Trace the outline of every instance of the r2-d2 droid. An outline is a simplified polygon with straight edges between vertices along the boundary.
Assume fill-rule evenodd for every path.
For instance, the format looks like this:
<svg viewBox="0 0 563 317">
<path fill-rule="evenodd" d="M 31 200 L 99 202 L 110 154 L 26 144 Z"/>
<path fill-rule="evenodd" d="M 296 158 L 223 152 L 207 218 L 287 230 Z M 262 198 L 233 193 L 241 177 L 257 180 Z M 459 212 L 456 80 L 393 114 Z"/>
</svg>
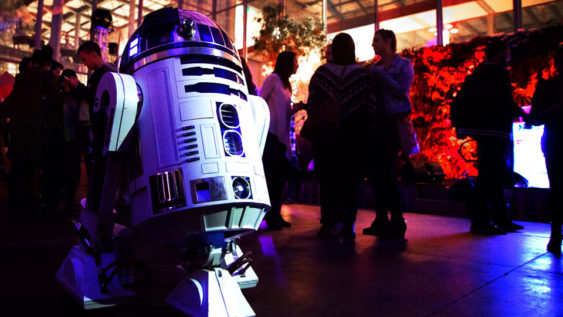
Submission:
<svg viewBox="0 0 563 317">
<path fill-rule="evenodd" d="M 197 12 L 167 8 L 148 14 L 143 23 L 130 39 L 123 54 L 119 73 L 108 73 L 103 76 L 96 94 L 95 111 L 106 111 L 108 122 L 104 153 L 107 160 L 104 185 L 98 210 L 84 210 L 77 225 L 84 245 L 74 247 L 57 273 L 58 280 L 87 309 L 116 303 L 119 299 L 134 295 L 127 287 L 127 269 L 138 264 L 128 257 L 127 247 L 122 247 L 129 239 L 141 243 L 181 245 L 187 257 L 182 264 L 186 271 L 186 276 L 167 298 L 167 302 L 182 311 L 195 316 L 250 316 L 255 315 L 239 289 L 255 286 L 258 280 L 248 261 L 248 254 L 243 254 L 236 244 L 236 237 L 257 230 L 269 206 L 269 198 L 261 159 L 269 124 L 268 106 L 261 98 L 249 95 L 240 59 L 228 35 L 211 20 Z M 113 205 L 116 191 L 117 175 L 125 158 L 128 168 L 131 217 L 131 229 L 118 228 L 114 221 Z M 115 252 L 108 252 L 103 240 L 114 240 Z"/>
</svg>

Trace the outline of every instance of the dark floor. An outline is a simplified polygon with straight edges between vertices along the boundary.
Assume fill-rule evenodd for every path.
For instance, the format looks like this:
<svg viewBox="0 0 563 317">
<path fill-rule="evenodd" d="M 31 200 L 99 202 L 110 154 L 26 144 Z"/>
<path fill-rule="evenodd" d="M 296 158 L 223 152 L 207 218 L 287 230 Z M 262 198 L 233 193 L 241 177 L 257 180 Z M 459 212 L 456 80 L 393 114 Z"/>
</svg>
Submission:
<svg viewBox="0 0 563 317">
<path fill-rule="evenodd" d="M 559 316 L 563 316 L 563 259 L 556 258 L 545 251 L 550 226 L 542 223 L 518 222 L 526 227 L 524 231 L 503 236 L 479 236 L 468 233 L 468 219 L 409 213 L 405 215 L 408 225 L 406 241 L 384 242 L 360 233 L 354 244 L 335 241 L 324 242 L 317 240 L 315 235 L 318 228 L 319 207 L 307 205 L 288 205 L 283 207 L 283 214 L 292 224 L 292 228 L 281 231 L 262 230 L 244 238 L 241 243 L 242 250 L 255 250 L 253 267 L 261 280 L 257 287 L 243 292 L 258 316 Z M 108 309 L 83 312 L 57 284 L 54 275 L 69 249 L 76 241 L 72 227 L 62 216 L 55 220 L 33 215 L 23 219 L 7 217 L 5 212 L 6 184 L 0 177 L 0 316 L 178 316 L 162 300 L 175 283 L 167 273 L 158 274 L 154 287 L 134 303 Z M 358 231 L 370 224 L 374 212 L 360 210 L 357 223 Z"/>
</svg>

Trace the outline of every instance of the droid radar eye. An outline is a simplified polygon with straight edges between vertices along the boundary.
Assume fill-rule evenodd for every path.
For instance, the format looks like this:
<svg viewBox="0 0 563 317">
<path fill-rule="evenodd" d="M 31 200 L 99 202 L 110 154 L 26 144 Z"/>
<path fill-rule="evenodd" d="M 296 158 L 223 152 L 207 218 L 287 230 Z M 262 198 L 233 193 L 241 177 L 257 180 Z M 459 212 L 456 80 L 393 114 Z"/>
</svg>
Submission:
<svg viewBox="0 0 563 317">
<path fill-rule="evenodd" d="M 227 130 L 224 134 L 223 138 L 224 146 L 225 151 L 228 156 L 243 156 L 244 152 L 242 138 L 239 132 L 232 130 Z"/>
<path fill-rule="evenodd" d="M 235 106 L 230 104 L 222 104 L 219 108 L 219 114 L 221 122 L 225 127 L 230 128 L 238 128 L 240 124 L 238 114 Z"/>
<path fill-rule="evenodd" d="M 236 198 L 241 199 L 246 199 L 251 198 L 251 193 L 250 184 L 247 178 L 245 177 L 233 177 L 233 182 L 232 184 L 234 193 Z"/>
<path fill-rule="evenodd" d="M 178 27 L 177 31 L 178 35 L 179 35 L 186 40 L 191 40 L 195 35 L 196 30 L 195 29 L 194 21 L 188 18 L 184 18 L 186 19 L 183 19 Z"/>
</svg>

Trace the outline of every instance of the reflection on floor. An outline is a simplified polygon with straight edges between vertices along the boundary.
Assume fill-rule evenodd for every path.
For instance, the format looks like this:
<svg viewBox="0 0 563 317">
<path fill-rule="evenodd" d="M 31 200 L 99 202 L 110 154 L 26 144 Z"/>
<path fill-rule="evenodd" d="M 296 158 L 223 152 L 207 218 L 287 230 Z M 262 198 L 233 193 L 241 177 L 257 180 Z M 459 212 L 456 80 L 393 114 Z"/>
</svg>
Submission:
<svg viewBox="0 0 563 317">
<path fill-rule="evenodd" d="M 283 216 L 292 223 L 292 227 L 281 231 L 269 231 L 263 228 L 258 232 L 241 239 L 242 250 L 254 250 L 254 268 L 260 279 L 257 287 L 243 292 L 258 316 L 558 316 L 563 311 L 563 261 L 545 252 L 550 226 L 540 223 L 518 222 L 526 227 L 524 231 L 503 236 L 479 236 L 468 233 L 469 223 L 467 219 L 407 213 L 408 228 L 405 241 L 378 241 L 375 237 L 361 235 L 361 229 L 369 225 L 373 216 L 373 211 L 359 211 L 357 226 L 358 236 L 354 243 L 316 240 L 320 207 L 307 205 L 288 205 L 283 207 Z M 75 240 L 71 225 L 64 220 L 49 220 L 33 218 L 15 220 L 7 217 L 2 211 L 0 221 L 0 279 L 3 285 L 0 289 L 0 316 L 177 316 L 176 312 L 163 303 L 162 299 L 175 284 L 163 273 L 158 275 L 154 288 L 135 303 L 104 310 L 84 312 L 56 285 L 54 273 Z M 159 250 L 148 251 L 155 257 Z"/>
</svg>

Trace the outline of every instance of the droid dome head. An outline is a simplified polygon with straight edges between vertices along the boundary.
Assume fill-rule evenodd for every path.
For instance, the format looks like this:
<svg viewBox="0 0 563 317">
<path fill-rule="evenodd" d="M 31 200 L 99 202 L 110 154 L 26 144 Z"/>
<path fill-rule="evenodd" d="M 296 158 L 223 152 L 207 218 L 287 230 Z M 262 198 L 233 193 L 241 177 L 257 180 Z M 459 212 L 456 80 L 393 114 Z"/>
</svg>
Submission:
<svg viewBox="0 0 563 317">
<path fill-rule="evenodd" d="M 217 24 L 207 17 L 197 12 L 172 8 L 164 8 L 147 15 L 139 28 L 130 38 L 123 52 L 120 67 L 120 73 L 132 73 L 139 68 L 162 58 L 190 54 L 219 58 L 224 58 L 232 62 L 231 66 L 237 69 L 242 69 L 239 55 L 230 38 Z"/>
</svg>

